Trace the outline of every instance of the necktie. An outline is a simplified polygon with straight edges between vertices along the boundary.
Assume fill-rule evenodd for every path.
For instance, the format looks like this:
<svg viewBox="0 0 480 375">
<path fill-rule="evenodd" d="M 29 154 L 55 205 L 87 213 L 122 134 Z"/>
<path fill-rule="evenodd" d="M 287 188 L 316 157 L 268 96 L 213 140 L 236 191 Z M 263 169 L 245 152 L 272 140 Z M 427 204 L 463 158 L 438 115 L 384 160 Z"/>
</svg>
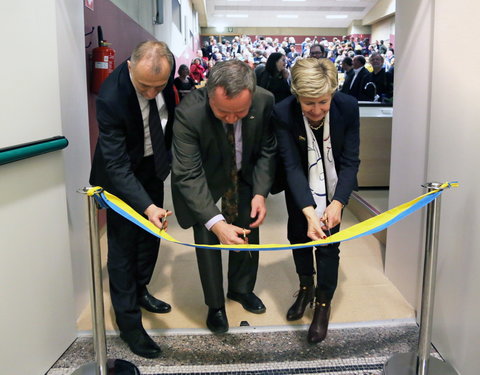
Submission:
<svg viewBox="0 0 480 375">
<path fill-rule="evenodd" d="M 169 163 L 167 157 L 167 151 L 165 145 L 164 136 L 162 128 L 159 114 L 155 98 L 150 100 L 149 101 L 149 126 L 152 146 L 154 158 L 155 167 L 155 171 L 158 177 L 163 181 L 168 176 L 170 168 Z"/>
<path fill-rule="evenodd" d="M 228 223 L 232 223 L 236 218 L 238 214 L 238 210 L 237 206 L 238 200 L 237 177 L 236 156 L 234 130 L 234 124 L 226 124 L 227 132 L 227 137 L 228 143 L 230 147 L 229 151 L 231 155 L 230 172 L 230 182 L 229 187 L 222 197 L 222 213 Z"/>
</svg>

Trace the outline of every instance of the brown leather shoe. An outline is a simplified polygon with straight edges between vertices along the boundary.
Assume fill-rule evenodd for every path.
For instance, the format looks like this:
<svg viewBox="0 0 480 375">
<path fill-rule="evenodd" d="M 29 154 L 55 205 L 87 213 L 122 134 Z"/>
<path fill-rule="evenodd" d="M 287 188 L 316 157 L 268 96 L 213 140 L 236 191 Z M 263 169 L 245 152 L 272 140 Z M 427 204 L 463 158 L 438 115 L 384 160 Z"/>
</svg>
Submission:
<svg viewBox="0 0 480 375">
<path fill-rule="evenodd" d="M 286 317 L 288 321 L 292 321 L 300 319 L 303 317 L 305 310 L 308 304 L 310 304 L 312 309 L 314 298 L 314 293 L 315 289 L 313 285 L 308 286 L 301 286 L 297 294 L 296 299 L 292 306 L 289 309 Z"/>
<path fill-rule="evenodd" d="M 331 308 L 330 307 L 330 302 L 321 302 L 315 301 L 315 307 L 314 316 L 308 332 L 307 340 L 310 344 L 314 344 L 318 343 L 322 341 L 326 338 L 327 334 L 328 326 L 330 315 Z"/>
</svg>

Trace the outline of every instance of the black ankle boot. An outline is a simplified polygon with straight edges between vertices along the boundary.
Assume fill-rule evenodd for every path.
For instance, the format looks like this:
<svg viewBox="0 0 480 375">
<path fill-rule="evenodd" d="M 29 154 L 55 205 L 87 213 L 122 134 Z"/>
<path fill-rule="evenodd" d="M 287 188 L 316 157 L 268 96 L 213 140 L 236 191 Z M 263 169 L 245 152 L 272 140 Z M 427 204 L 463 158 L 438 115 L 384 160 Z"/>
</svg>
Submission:
<svg viewBox="0 0 480 375">
<path fill-rule="evenodd" d="M 316 296 L 314 316 L 308 332 L 307 339 L 308 343 L 314 344 L 318 343 L 322 341 L 326 338 L 327 334 L 328 326 L 330 315 L 331 308 L 330 303 L 330 299 L 325 297 L 324 293 L 317 291 Z"/>
<path fill-rule="evenodd" d="M 292 306 L 289 309 L 287 313 L 287 321 L 293 321 L 302 318 L 307 305 L 310 303 L 312 307 L 313 302 L 315 290 L 314 285 L 313 276 L 306 276 L 300 275 L 300 288 L 297 294 L 296 300 Z"/>
</svg>

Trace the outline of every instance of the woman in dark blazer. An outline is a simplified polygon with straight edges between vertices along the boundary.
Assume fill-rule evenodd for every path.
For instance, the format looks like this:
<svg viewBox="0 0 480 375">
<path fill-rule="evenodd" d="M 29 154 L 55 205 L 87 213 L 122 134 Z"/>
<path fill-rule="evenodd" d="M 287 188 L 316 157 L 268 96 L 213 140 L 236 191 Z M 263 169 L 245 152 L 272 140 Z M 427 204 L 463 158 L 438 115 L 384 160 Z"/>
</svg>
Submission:
<svg viewBox="0 0 480 375">
<path fill-rule="evenodd" d="M 356 179 L 359 163 L 359 111 L 357 101 L 352 97 L 337 91 L 337 71 L 333 63 L 327 59 L 308 58 L 297 61 L 292 70 L 292 78 L 291 87 L 293 95 L 275 105 L 272 118 L 276 133 L 279 153 L 283 163 L 286 182 L 285 194 L 288 213 L 288 239 L 292 244 L 321 239 L 339 231 L 343 206 L 347 204 L 350 194 L 356 187 Z M 315 310 L 313 320 L 309 329 L 307 338 L 310 343 L 320 342 L 326 337 L 330 312 L 330 302 L 337 287 L 339 259 L 339 243 L 315 247 L 315 264 L 313 247 L 293 250 L 293 255 L 297 273 L 300 281 L 300 289 L 296 300 L 287 312 L 287 320 L 297 320 L 303 316 L 306 306 L 315 300 Z M 314 278 L 317 274 L 316 287 Z"/>
<path fill-rule="evenodd" d="M 291 95 L 290 88 L 288 81 L 289 73 L 286 67 L 286 58 L 284 54 L 275 52 L 270 54 L 265 65 L 265 69 L 258 74 L 257 79 L 257 85 L 273 93 L 275 98 L 275 103 L 277 103 Z"/>
</svg>

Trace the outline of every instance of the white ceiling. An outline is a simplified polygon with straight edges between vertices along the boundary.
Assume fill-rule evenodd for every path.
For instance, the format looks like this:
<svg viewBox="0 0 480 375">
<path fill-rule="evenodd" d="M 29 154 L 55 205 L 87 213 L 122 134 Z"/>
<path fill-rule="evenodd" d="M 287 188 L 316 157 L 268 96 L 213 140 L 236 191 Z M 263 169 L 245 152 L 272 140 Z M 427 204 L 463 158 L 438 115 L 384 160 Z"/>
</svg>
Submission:
<svg viewBox="0 0 480 375">
<path fill-rule="evenodd" d="M 361 20 L 379 0 L 206 0 L 207 21 L 208 27 L 315 27 L 330 28 L 334 27 L 347 28 L 355 20 Z"/>
</svg>

